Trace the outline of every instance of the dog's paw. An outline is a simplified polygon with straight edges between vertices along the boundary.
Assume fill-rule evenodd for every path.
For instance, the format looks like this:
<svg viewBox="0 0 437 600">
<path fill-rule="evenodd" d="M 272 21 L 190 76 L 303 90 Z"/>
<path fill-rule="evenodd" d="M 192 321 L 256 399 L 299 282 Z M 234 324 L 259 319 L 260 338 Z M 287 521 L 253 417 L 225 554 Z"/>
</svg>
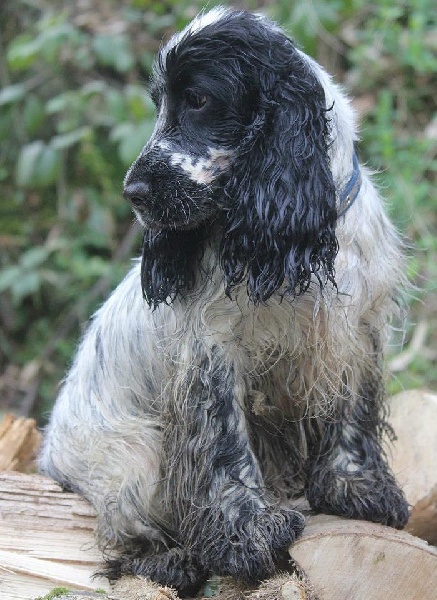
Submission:
<svg viewBox="0 0 437 600">
<path fill-rule="evenodd" d="M 275 511 L 266 509 L 248 517 L 244 516 L 237 519 L 232 523 L 222 521 L 222 528 L 213 532 L 206 532 L 206 537 L 198 554 L 203 567 L 219 575 L 229 575 L 250 582 L 256 582 L 271 576 L 280 566 L 284 566 L 289 560 L 287 549 L 301 534 L 304 528 L 305 519 L 301 513 L 290 509 L 284 509 Z"/>
<path fill-rule="evenodd" d="M 315 471 L 308 486 L 307 497 L 311 507 L 314 511 L 356 519 L 367 520 L 400 529 L 404 527 L 408 520 L 408 504 L 402 491 L 397 485 L 393 476 L 384 469 L 379 468 L 374 470 L 363 470 L 351 473 L 321 469 Z"/>
<path fill-rule="evenodd" d="M 171 587 L 176 589 L 181 597 L 194 596 L 206 581 L 207 573 L 193 556 L 183 548 L 173 548 L 165 552 L 159 554 L 142 556 L 138 553 L 120 555 L 117 559 L 108 560 L 104 568 L 98 575 L 107 577 L 111 582 L 126 574 L 142 576 L 162 585 Z"/>
</svg>

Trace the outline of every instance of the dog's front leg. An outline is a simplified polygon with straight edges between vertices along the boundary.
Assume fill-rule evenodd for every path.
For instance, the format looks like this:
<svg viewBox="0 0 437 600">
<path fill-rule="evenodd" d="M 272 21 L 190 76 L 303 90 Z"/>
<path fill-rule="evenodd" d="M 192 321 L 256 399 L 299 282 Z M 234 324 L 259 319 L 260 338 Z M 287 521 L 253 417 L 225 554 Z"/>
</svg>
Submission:
<svg viewBox="0 0 437 600">
<path fill-rule="evenodd" d="M 192 593 L 202 582 L 208 573 L 229 575 L 249 581 L 255 581 L 268 577 L 286 556 L 286 549 L 303 530 L 304 517 L 296 511 L 274 507 L 266 497 L 261 472 L 250 444 L 243 407 L 246 387 L 240 368 L 216 347 L 200 356 L 198 348 L 185 362 L 189 365 L 166 391 L 166 403 L 163 416 L 162 478 L 155 500 L 164 527 L 176 545 L 162 554 L 141 556 L 141 542 L 136 553 L 124 556 L 112 566 L 112 574 L 131 573 L 146 576 L 157 582 L 175 587 L 182 593 Z"/>
<path fill-rule="evenodd" d="M 178 532 L 180 541 L 206 570 L 219 574 L 226 574 L 252 581 L 264 578 L 273 573 L 286 548 L 302 532 L 304 521 L 302 515 L 292 510 L 281 510 L 272 506 L 266 497 L 261 472 L 251 447 L 243 408 L 246 388 L 240 369 L 217 348 L 213 348 L 208 357 L 198 362 L 199 367 L 192 367 L 171 406 L 165 444 L 168 469 L 164 497 L 168 504 L 166 512 L 175 518 L 174 529 Z"/>
</svg>

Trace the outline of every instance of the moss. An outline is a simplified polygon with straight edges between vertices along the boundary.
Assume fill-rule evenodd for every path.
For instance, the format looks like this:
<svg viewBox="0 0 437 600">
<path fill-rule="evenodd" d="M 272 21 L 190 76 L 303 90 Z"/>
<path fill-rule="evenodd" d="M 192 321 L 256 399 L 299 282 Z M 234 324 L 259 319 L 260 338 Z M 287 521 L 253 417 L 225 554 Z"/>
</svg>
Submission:
<svg viewBox="0 0 437 600">
<path fill-rule="evenodd" d="M 57 598 L 66 594 L 75 593 L 71 589 L 63 587 L 57 587 L 53 589 L 45 596 L 40 596 L 34 600 L 53 600 Z M 95 594 L 106 594 L 107 592 L 103 588 L 99 588 L 95 590 Z"/>
<path fill-rule="evenodd" d="M 67 588 L 63 587 L 56 587 L 43 597 L 39 597 L 35 600 L 52 600 L 58 597 L 66 594 L 70 592 L 71 590 Z"/>
</svg>

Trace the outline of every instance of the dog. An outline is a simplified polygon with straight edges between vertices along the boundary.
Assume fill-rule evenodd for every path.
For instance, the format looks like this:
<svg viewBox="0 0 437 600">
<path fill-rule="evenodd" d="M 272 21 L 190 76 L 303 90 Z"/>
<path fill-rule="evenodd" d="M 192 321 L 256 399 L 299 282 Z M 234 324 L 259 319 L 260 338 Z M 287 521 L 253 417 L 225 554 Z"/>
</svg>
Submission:
<svg viewBox="0 0 437 600">
<path fill-rule="evenodd" d="M 319 64 L 299 50 L 278 26 L 262 16 L 219 7 L 198 16 L 161 49 L 152 74 L 151 96 L 157 107 L 156 129 L 125 177 L 124 192 L 144 230 L 142 256 L 92 319 L 52 412 L 40 458 L 41 471 L 90 500 L 98 514 L 98 539 L 107 559 L 105 574 L 114 579 L 125 573 L 141 575 L 190 595 L 212 574 L 229 575 L 247 582 L 260 581 L 286 565 L 286 550 L 302 532 L 305 519 L 290 501 L 304 493 L 313 511 L 373 521 L 402 529 L 408 518 L 408 505 L 387 464 L 381 438 L 386 426 L 382 361 L 391 321 L 399 312 L 404 269 L 402 242 L 388 218 L 368 170 L 359 164 L 355 147 L 357 139 L 356 117 L 347 98 Z"/>
</svg>

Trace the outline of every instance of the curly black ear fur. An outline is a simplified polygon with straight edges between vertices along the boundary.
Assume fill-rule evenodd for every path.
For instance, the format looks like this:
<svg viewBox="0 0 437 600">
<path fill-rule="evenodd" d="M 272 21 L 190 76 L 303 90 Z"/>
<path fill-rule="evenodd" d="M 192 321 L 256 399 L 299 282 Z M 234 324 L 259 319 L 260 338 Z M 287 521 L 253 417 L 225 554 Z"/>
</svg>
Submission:
<svg viewBox="0 0 437 600">
<path fill-rule="evenodd" d="M 141 273 L 141 282 L 143 295 L 149 306 L 156 308 L 161 302 L 170 304 L 179 293 L 183 294 L 194 286 L 196 282 L 196 274 L 207 234 L 200 228 L 195 230 L 146 230 L 143 239 Z"/>
<path fill-rule="evenodd" d="M 330 168 L 328 153 L 329 120 L 322 86 L 288 39 L 279 35 L 270 50 L 269 64 L 260 70 L 259 97 L 253 120 L 241 145 L 231 178 L 225 190 L 232 207 L 228 213 L 228 221 L 221 245 L 221 261 L 227 283 L 227 293 L 247 277 L 249 294 L 255 302 L 264 302 L 284 284 L 284 291 L 296 296 L 308 290 L 313 273 L 322 286 L 329 280 L 334 285 L 334 261 L 339 248 L 334 229 L 337 216 L 335 187 Z"/>
</svg>

